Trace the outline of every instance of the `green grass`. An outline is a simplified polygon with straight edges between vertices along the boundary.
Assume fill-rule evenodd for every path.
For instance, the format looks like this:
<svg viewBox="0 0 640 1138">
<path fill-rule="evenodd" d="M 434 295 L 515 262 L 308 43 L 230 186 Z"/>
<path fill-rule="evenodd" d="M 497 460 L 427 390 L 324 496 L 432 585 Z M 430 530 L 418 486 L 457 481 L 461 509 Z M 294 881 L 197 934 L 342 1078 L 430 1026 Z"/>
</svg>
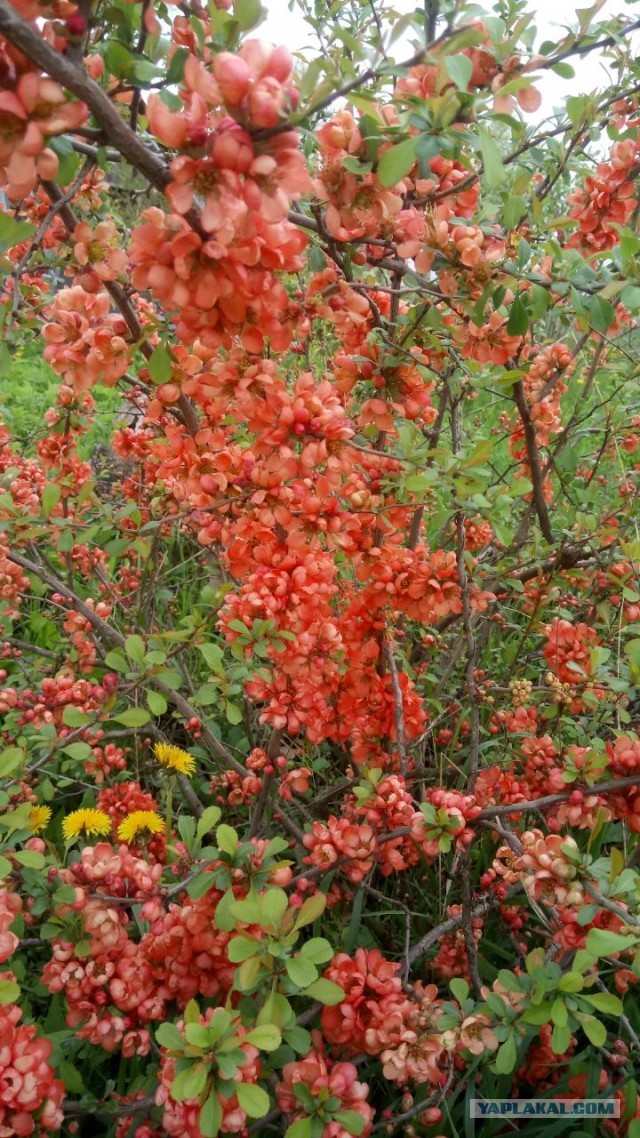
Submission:
<svg viewBox="0 0 640 1138">
<path fill-rule="evenodd" d="M 6 424 L 23 455 L 34 454 L 37 442 L 49 432 L 44 417 L 48 409 L 55 406 L 57 388 L 61 380 L 43 359 L 41 342 L 34 342 L 17 349 L 9 367 L 0 380 L 0 419 Z M 97 385 L 90 391 L 96 404 L 93 422 L 87 432 L 78 438 L 78 452 L 81 459 L 88 460 L 95 446 L 109 441 L 113 427 L 113 420 L 121 400 L 121 393 L 116 389 L 110 389 Z"/>
</svg>

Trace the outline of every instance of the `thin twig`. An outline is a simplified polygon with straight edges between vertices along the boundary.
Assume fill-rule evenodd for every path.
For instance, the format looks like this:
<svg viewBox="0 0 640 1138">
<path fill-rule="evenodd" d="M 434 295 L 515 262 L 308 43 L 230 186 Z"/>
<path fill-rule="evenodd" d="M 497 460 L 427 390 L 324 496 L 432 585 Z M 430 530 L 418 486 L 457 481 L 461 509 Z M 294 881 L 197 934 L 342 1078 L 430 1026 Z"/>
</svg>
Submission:
<svg viewBox="0 0 640 1138">
<path fill-rule="evenodd" d="M 394 696 L 394 721 L 396 732 L 396 743 L 400 761 L 401 774 L 406 777 L 407 769 L 407 761 L 406 740 L 403 696 L 399 681 L 398 671 L 394 656 L 394 645 L 390 640 L 385 647 L 385 657 L 391 678 L 391 682 Z"/>
</svg>

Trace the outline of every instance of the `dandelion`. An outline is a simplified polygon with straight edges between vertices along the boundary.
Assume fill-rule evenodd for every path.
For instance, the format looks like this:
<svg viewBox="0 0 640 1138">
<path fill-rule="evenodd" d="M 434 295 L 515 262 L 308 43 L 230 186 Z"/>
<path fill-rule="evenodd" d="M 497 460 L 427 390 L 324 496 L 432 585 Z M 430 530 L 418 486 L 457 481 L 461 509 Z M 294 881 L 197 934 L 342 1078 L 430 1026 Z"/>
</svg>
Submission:
<svg viewBox="0 0 640 1138">
<path fill-rule="evenodd" d="M 194 758 L 187 752 L 178 747 L 163 743 L 157 743 L 154 748 L 154 752 L 157 759 L 161 764 L 169 769 L 185 775 L 188 777 L 192 777 L 196 769 L 196 763 Z"/>
<path fill-rule="evenodd" d="M 142 833 L 146 831 L 151 834 L 160 833 L 164 828 L 164 822 L 157 812 L 149 810 L 138 810 L 127 815 L 120 824 L 117 831 L 118 838 L 123 842 L 131 843 Z"/>
<path fill-rule="evenodd" d="M 109 817 L 104 811 L 93 808 L 81 808 L 68 815 L 64 820 L 62 826 L 65 841 L 69 841 L 83 832 L 89 835 L 96 835 L 105 836 L 111 829 L 111 821 Z"/>
<path fill-rule="evenodd" d="M 30 830 L 34 833 L 38 833 L 46 828 L 52 816 L 52 812 L 50 808 L 46 806 L 39 805 L 32 808 L 28 817 L 28 825 Z"/>
</svg>

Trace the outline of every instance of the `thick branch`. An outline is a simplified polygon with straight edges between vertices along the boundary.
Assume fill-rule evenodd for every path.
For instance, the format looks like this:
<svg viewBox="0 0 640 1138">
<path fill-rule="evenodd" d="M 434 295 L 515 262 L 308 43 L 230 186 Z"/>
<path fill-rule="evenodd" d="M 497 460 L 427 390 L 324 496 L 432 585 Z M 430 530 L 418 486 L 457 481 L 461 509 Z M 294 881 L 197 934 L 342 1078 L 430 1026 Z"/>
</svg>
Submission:
<svg viewBox="0 0 640 1138">
<path fill-rule="evenodd" d="M 548 542 L 552 543 L 554 539 L 544 493 L 544 480 L 536 438 L 535 427 L 532 420 L 522 381 L 520 379 L 514 386 L 513 393 L 515 402 L 519 412 L 523 427 L 527 459 L 530 470 L 533 487 L 533 499 L 543 535 Z"/>
<path fill-rule="evenodd" d="M 110 145 L 116 148 L 129 164 L 138 169 L 160 192 L 164 190 L 170 178 L 165 162 L 146 147 L 123 120 L 119 112 L 102 89 L 87 74 L 83 67 L 77 65 L 50 46 L 38 31 L 20 17 L 6 0 L 0 0 L 0 32 L 5 38 L 45 72 L 86 104 L 108 137 Z"/>
</svg>

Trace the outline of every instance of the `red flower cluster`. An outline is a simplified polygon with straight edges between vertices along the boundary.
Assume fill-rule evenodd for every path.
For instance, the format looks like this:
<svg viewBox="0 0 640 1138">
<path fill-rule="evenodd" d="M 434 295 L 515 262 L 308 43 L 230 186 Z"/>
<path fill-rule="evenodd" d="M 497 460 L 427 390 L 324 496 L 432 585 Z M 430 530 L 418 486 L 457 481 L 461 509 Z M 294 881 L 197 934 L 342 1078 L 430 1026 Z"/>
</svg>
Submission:
<svg viewBox="0 0 640 1138">
<path fill-rule="evenodd" d="M 50 1061 L 53 1048 L 50 1040 L 39 1038 L 35 1027 L 19 1023 L 23 1012 L 16 1004 L 6 1004 L 0 1007 L 0 1135 L 4 1138 L 27 1138 L 39 1130 L 47 1132 L 59 1130 L 63 1122 L 62 1104 L 65 1094 L 64 1083 L 55 1077 Z M 1 980 L 14 980 L 12 973 L 5 973 L 0 976 Z"/>
</svg>

